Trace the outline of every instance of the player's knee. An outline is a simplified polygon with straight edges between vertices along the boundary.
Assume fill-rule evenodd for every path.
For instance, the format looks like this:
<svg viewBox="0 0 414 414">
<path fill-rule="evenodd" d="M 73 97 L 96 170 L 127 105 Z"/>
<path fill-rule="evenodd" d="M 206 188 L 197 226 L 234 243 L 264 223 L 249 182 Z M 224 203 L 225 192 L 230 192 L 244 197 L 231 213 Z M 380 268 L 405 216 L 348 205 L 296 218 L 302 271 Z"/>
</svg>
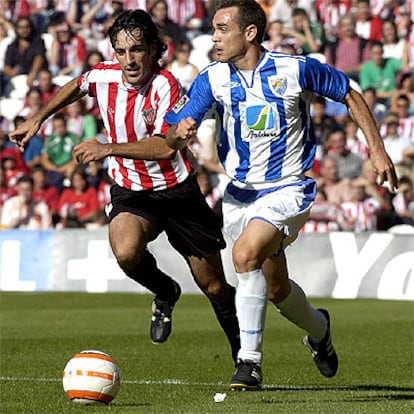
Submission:
<svg viewBox="0 0 414 414">
<path fill-rule="evenodd" d="M 260 261 L 255 251 L 248 247 L 239 248 L 235 245 L 233 249 L 232 256 L 233 263 L 235 268 L 237 272 L 242 273 L 254 270 L 261 267 Z"/>
<path fill-rule="evenodd" d="M 224 291 L 224 287 L 223 283 L 219 280 L 215 279 L 211 279 L 202 285 L 200 287 L 204 293 L 214 301 L 216 302 L 220 302 L 225 293 Z"/>
<path fill-rule="evenodd" d="M 126 270 L 132 270 L 138 263 L 139 259 L 137 256 L 136 252 L 131 249 L 120 249 L 116 251 L 114 251 L 114 254 L 121 269 Z"/>
</svg>

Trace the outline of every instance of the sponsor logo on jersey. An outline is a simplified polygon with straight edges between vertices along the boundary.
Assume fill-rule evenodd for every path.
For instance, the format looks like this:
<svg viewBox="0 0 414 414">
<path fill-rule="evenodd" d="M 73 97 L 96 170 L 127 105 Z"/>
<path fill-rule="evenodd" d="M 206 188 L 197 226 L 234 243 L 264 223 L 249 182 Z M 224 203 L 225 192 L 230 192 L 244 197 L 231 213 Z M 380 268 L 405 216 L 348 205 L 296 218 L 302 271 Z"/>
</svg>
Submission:
<svg viewBox="0 0 414 414">
<path fill-rule="evenodd" d="M 176 105 L 172 108 L 173 112 L 177 113 L 184 107 L 186 103 L 190 101 L 190 98 L 186 95 L 185 95 L 180 98 L 180 100 L 175 104 Z"/>
<path fill-rule="evenodd" d="M 247 125 L 250 130 L 258 131 L 262 131 L 268 129 L 274 128 L 274 113 L 272 107 L 267 105 L 257 105 L 255 106 L 251 106 L 246 109 L 246 121 Z"/>
<path fill-rule="evenodd" d="M 245 117 L 248 130 L 249 130 L 247 134 L 242 139 L 246 141 L 250 141 L 256 138 L 265 137 L 272 137 L 276 138 L 277 134 L 275 130 L 275 115 L 272 107 L 268 105 L 257 105 L 246 108 L 246 117 Z"/>
<path fill-rule="evenodd" d="M 152 108 L 148 108 L 150 109 L 146 109 L 142 110 L 142 115 L 146 124 L 153 125 L 155 121 L 156 117 L 155 110 Z"/>
<path fill-rule="evenodd" d="M 286 91 L 287 87 L 287 79 L 285 78 L 279 78 L 276 76 L 270 76 L 268 79 L 270 89 L 274 92 L 275 95 L 283 96 Z"/>
</svg>

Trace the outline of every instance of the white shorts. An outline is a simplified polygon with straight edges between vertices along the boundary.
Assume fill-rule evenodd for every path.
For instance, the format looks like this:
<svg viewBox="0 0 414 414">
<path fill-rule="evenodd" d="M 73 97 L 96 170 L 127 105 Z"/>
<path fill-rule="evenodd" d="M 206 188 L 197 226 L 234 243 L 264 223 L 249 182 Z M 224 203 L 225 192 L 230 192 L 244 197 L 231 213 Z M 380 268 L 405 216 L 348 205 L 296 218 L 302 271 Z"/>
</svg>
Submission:
<svg viewBox="0 0 414 414">
<path fill-rule="evenodd" d="M 271 224 L 279 230 L 283 232 L 284 236 L 281 249 L 283 249 L 293 242 L 297 237 L 300 230 L 306 221 L 312 207 L 316 192 L 316 182 L 310 178 L 305 178 L 303 181 L 276 187 L 269 188 L 264 190 L 252 190 L 240 189 L 236 187 L 231 183 L 228 186 L 224 195 L 223 204 L 223 212 L 224 222 L 223 229 L 233 242 L 237 239 L 252 219 L 261 219 Z"/>
</svg>

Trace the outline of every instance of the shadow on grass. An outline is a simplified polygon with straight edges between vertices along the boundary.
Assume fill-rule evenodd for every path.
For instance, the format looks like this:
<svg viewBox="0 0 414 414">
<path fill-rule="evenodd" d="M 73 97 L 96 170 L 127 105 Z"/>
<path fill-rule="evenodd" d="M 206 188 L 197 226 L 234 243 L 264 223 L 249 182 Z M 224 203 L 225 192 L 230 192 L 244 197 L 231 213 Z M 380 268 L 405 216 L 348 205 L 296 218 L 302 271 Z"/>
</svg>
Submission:
<svg viewBox="0 0 414 414">
<path fill-rule="evenodd" d="M 270 386 L 268 387 L 264 386 L 260 392 L 264 393 L 277 391 L 279 392 L 283 391 L 287 392 L 296 391 L 319 391 L 323 392 L 330 391 L 340 392 L 342 391 L 346 392 L 350 391 L 355 392 L 373 392 L 377 394 L 366 396 L 362 395 L 358 396 L 352 396 L 352 398 L 344 398 L 343 402 L 365 402 L 382 401 L 386 400 L 389 401 L 396 400 L 394 401 L 414 400 L 414 387 L 405 387 L 381 385 L 356 385 L 354 386 L 294 386 L 290 387 L 276 386 Z M 276 403 L 281 402 L 276 399 L 262 399 L 262 403 Z"/>
</svg>

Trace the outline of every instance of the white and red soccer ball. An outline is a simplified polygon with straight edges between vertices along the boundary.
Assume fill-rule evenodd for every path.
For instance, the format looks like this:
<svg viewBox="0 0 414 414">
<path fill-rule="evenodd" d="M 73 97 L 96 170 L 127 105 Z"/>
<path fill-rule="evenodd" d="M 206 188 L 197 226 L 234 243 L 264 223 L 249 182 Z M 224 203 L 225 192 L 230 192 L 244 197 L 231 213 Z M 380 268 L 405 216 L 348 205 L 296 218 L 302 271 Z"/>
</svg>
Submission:
<svg viewBox="0 0 414 414">
<path fill-rule="evenodd" d="M 120 374 L 119 369 L 115 361 L 107 354 L 103 352 L 95 350 L 85 350 L 75 355 L 69 360 L 64 369 L 62 381 L 64 390 L 68 398 L 74 402 L 82 404 L 104 403 L 109 404 L 116 396 L 120 387 Z"/>
</svg>

